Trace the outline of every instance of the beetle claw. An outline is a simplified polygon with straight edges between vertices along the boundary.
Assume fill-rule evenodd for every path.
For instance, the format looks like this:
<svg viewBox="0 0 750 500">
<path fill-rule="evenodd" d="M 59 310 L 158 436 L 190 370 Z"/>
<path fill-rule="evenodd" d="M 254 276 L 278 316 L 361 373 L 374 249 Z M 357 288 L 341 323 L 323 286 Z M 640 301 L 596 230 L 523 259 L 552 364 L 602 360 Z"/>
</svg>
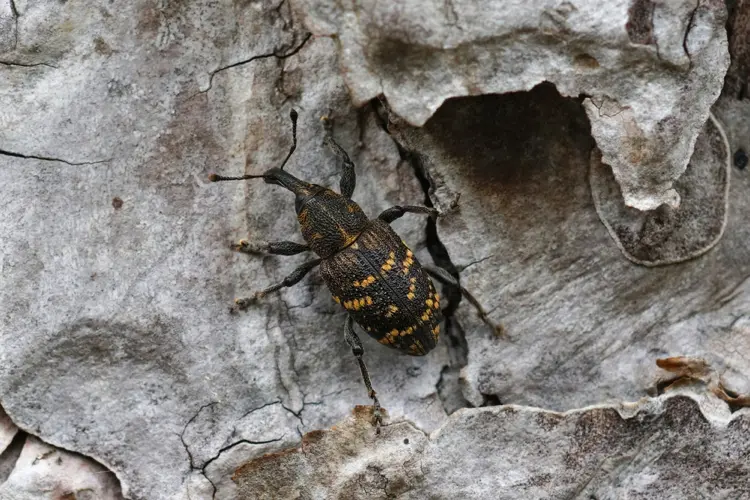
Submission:
<svg viewBox="0 0 750 500">
<path fill-rule="evenodd" d="M 381 433 L 382 421 L 382 414 L 379 407 L 378 407 L 374 409 L 373 414 L 373 425 L 375 426 L 376 430 L 376 434 L 380 434 Z"/>
<path fill-rule="evenodd" d="M 265 293 L 261 292 L 256 292 L 252 297 L 240 298 L 236 298 L 233 305 L 231 309 L 235 312 L 242 311 L 248 309 L 252 305 L 265 296 Z"/>
</svg>

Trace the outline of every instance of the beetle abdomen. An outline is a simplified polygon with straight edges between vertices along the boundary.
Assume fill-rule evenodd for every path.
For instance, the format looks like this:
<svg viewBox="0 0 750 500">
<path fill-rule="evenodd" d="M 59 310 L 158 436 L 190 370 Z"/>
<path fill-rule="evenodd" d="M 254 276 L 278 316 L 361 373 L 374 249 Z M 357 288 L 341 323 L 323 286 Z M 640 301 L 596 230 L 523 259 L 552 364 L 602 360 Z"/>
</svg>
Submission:
<svg viewBox="0 0 750 500">
<path fill-rule="evenodd" d="M 424 355 L 436 346 L 439 335 L 439 324 L 442 319 L 439 296 L 432 283 L 411 251 L 386 222 L 374 219 L 361 234 L 355 243 L 322 262 L 320 270 L 335 300 L 346 308 L 358 324 L 371 336 L 383 344 L 413 355 Z"/>
</svg>

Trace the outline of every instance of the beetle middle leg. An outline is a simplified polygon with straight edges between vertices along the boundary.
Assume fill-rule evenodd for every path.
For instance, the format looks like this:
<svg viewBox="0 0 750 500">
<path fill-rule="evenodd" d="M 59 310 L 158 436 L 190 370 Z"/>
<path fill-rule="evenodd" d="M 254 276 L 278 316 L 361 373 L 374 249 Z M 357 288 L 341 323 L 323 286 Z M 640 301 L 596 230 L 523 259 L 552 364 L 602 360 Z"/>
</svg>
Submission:
<svg viewBox="0 0 750 500">
<path fill-rule="evenodd" d="M 353 353 L 357 360 L 364 383 L 368 392 L 368 396 L 373 400 L 374 411 L 373 413 L 376 427 L 376 431 L 379 435 L 382 422 L 381 406 L 374 390 L 373 390 L 369 374 L 365 364 L 362 358 L 364 353 L 364 349 L 360 340 L 353 328 L 354 321 L 350 314 L 347 318 L 345 326 L 345 337 L 346 341 L 351 348 Z"/>
<path fill-rule="evenodd" d="M 401 217 L 407 213 L 411 213 L 428 214 L 432 217 L 437 217 L 441 215 L 439 210 L 431 207 L 421 206 L 411 206 L 413 205 L 401 206 L 397 205 L 382 212 L 377 218 L 387 223 L 390 223 Z"/>
<path fill-rule="evenodd" d="M 356 179 L 355 166 L 346 152 L 333 138 L 332 129 L 332 121 L 328 116 L 324 116 L 320 119 L 323 123 L 326 132 L 324 140 L 324 144 L 330 148 L 336 155 L 342 159 L 343 163 L 343 171 L 340 183 L 340 194 L 350 200 L 352 196 L 356 185 Z"/>
<path fill-rule="evenodd" d="M 287 255 L 285 256 L 295 255 L 310 250 L 309 245 L 288 241 L 267 242 L 265 241 L 254 241 L 250 242 L 243 239 L 238 242 L 231 245 L 231 248 L 242 253 L 253 254 L 264 253 L 276 255 Z"/>
<path fill-rule="evenodd" d="M 489 319 L 488 315 L 477 299 L 465 288 L 449 273 L 444 268 L 426 265 L 422 265 L 425 272 L 439 282 L 445 285 L 458 287 L 463 297 L 474 306 L 483 322 L 492 328 L 497 336 L 504 337 L 508 337 L 502 325 L 496 324 Z"/>
<path fill-rule="evenodd" d="M 256 293 L 250 297 L 235 299 L 235 306 L 230 310 L 244 310 L 268 294 L 285 287 L 290 287 L 298 283 L 310 271 L 321 263 L 322 259 L 317 259 L 306 262 L 297 268 L 281 282 Z"/>
</svg>

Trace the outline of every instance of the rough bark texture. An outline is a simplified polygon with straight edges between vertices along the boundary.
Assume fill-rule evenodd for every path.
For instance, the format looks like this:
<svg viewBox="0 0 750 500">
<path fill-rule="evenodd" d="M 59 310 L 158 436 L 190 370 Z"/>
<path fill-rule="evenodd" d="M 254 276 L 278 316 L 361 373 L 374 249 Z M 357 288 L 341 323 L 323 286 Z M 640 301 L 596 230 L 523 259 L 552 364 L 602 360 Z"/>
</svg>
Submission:
<svg viewBox="0 0 750 500">
<path fill-rule="evenodd" d="M 290 473 L 289 494 L 307 498 L 475 496 L 506 489 L 511 497 L 571 496 L 669 498 L 702 481 L 712 498 L 741 498 L 748 471 L 730 462 L 748 448 L 746 410 L 735 413 L 692 387 L 701 408 L 686 398 L 653 399 L 627 411 L 618 401 L 639 399 L 660 385 L 656 358 L 680 355 L 702 356 L 718 371 L 727 394 L 750 394 L 750 206 L 748 169 L 739 166 L 737 150 L 750 151 L 750 109 L 742 89 L 747 87 L 747 1 L 729 4 L 729 75 L 723 2 L 541 2 L 510 9 L 497 2 L 478 12 L 467 2 L 407 2 L 209 1 L 59 2 L 0 1 L 0 406 L 0 499 L 250 499 L 268 489 L 282 498 L 278 478 Z M 322 114 L 334 117 L 335 135 L 357 164 L 356 200 L 371 217 L 394 204 L 432 204 L 447 214 L 436 224 L 409 214 L 393 225 L 423 263 L 435 262 L 459 276 L 511 338 L 495 338 L 467 304 L 447 289 L 449 319 L 438 348 L 424 358 L 401 357 L 362 335 L 373 382 L 390 419 L 380 439 L 352 406 L 369 402 L 343 332 L 345 315 L 315 273 L 239 315 L 228 314 L 232 300 L 278 282 L 309 257 L 247 256 L 229 249 L 239 238 L 301 241 L 290 194 L 261 182 L 210 184 L 207 173 L 256 174 L 281 163 L 291 143 L 289 109 L 299 110 L 299 145 L 287 169 L 305 180 L 338 187 L 339 163 L 323 146 Z M 301 444 L 316 450 L 311 457 L 284 451 Z M 724 82 L 724 96 L 708 114 Z M 343 420 L 336 430 L 317 432 Z"/>
<path fill-rule="evenodd" d="M 341 63 L 355 102 L 364 102 L 383 93 L 396 113 L 413 125 L 422 126 L 449 97 L 527 90 L 544 81 L 553 82 L 564 96 L 585 95 L 584 106 L 591 123 L 591 132 L 621 187 L 626 204 L 644 211 L 666 204 L 677 207 L 681 199 L 671 184 L 683 174 L 710 108 L 718 96 L 729 61 L 725 29 L 726 10 L 723 2 L 712 0 L 639 1 L 613 0 L 608 2 L 537 0 L 509 5 L 505 2 L 422 0 L 392 3 L 373 0 L 353 2 L 304 1 L 307 23 L 314 33 L 337 37 L 341 46 Z"/>
<path fill-rule="evenodd" d="M 304 435 L 300 447 L 260 458 L 243 465 L 234 476 L 240 498 L 272 499 L 277 498 L 421 499 L 484 498 L 502 499 L 637 498 L 681 499 L 686 498 L 747 498 L 750 494 L 750 467 L 741 457 L 750 451 L 750 442 L 746 437 L 750 424 L 750 415 L 745 410 L 730 417 L 705 399 L 706 413 L 702 413 L 698 402 L 683 395 L 612 407 L 599 406 L 560 414 L 528 407 L 508 406 L 458 411 L 438 430 L 428 435 L 407 422 L 391 424 L 379 438 L 372 435 L 368 418 L 361 410 L 332 430 Z"/>
</svg>

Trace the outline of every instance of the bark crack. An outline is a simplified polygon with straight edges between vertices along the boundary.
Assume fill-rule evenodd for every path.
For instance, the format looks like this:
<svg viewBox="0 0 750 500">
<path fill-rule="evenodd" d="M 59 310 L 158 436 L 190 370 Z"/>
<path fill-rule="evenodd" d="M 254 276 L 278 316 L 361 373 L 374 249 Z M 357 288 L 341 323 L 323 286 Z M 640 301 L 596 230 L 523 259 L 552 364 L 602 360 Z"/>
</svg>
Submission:
<svg viewBox="0 0 750 500">
<path fill-rule="evenodd" d="M 14 0 L 9 0 L 10 7 L 14 20 L 14 43 L 13 50 L 16 50 L 18 46 L 18 20 L 20 16 L 16 5 Z"/>
<path fill-rule="evenodd" d="M 683 47 L 684 51 L 690 62 L 690 66 L 692 66 L 692 60 L 690 52 L 688 50 L 688 37 L 691 29 L 693 25 L 695 15 L 697 11 L 700 6 L 700 0 L 697 0 L 695 8 L 691 12 L 688 21 L 683 39 Z"/>
<path fill-rule="evenodd" d="M 188 457 L 191 471 L 198 471 L 212 485 L 212 499 L 214 499 L 218 490 L 214 482 L 208 476 L 206 472 L 208 466 L 216 460 L 225 452 L 241 444 L 260 445 L 281 441 L 284 437 L 284 435 L 274 439 L 266 440 L 251 440 L 243 438 L 221 448 L 214 455 L 198 466 L 188 444 L 185 439 L 185 434 L 188 428 L 198 417 L 204 409 L 218 405 L 218 400 L 202 405 L 190 419 L 186 423 L 179 437 Z M 241 419 L 263 408 L 280 403 L 280 401 L 273 401 L 251 409 L 244 413 L 240 418 Z"/>
<path fill-rule="evenodd" d="M 208 86 L 205 90 L 198 92 L 198 94 L 207 93 L 212 87 L 213 83 L 213 79 L 215 75 L 224 71 L 247 64 L 260 59 L 264 59 L 274 57 L 282 60 L 297 54 L 302 49 L 312 36 L 312 34 L 308 32 L 300 43 L 295 47 L 285 53 L 280 53 L 280 50 L 275 50 L 272 52 L 253 56 L 249 58 L 226 65 L 214 70 L 209 73 L 209 82 Z"/>
<path fill-rule="evenodd" d="M 44 161 L 48 161 L 64 163 L 68 165 L 74 166 L 91 165 L 109 162 L 112 158 L 101 160 L 77 162 L 71 161 L 60 158 L 29 154 L 24 154 L 16 152 L 0 149 L 0 156 L 5 156 L 23 159 L 34 159 Z"/>
<path fill-rule="evenodd" d="M 26 63 L 11 61 L 0 60 L 0 65 L 4 66 L 13 67 L 31 68 L 41 66 L 49 67 L 52 68 L 57 69 L 58 67 L 49 63 Z"/>
<path fill-rule="evenodd" d="M 216 455 L 208 459 L 200 469 L 193 469 L 195 470 L 199 470 L 201 473 L 212 486 L 212 500 L 215 499 L 218 490 L 216 486 L 206 473 L 207 467 L 221 456 L 225 452 L 241 444 L 259 445 L 272 443 L 281 441 L 284 437 L 284 435 L 274 439 L 257 441 L 253 440 L 243 439 L 237 441 L 231 444 L 219 449 Z"/>
</svg>

